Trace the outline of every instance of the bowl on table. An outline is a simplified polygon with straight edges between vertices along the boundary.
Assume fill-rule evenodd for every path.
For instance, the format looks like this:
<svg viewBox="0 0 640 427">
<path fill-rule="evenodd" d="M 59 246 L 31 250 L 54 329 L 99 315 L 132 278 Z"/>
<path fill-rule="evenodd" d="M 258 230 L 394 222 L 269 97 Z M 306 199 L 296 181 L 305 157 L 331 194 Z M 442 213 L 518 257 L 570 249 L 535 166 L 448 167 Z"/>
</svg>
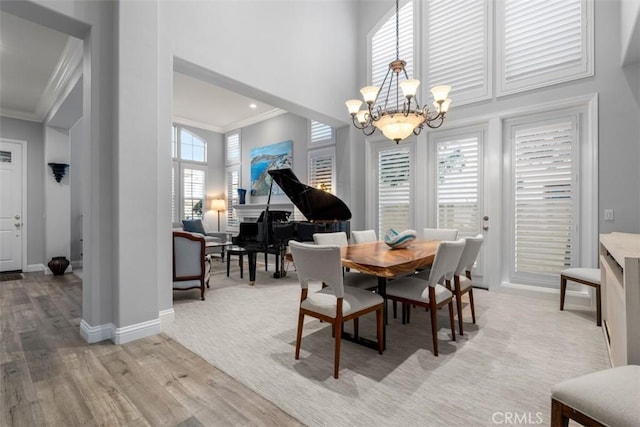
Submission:
<svg viewBox="0 0 640 427">
<path fill-rule="evenodd" d="M 416 238 L 416 234 L 415 230 L 408 229 L 401 232 L 396 231 L 395 229 L 391 228 L 384 236 L 384 241 L 390 248 L 395 249 L 399 249 L 408 247 Z"/>
</svg>

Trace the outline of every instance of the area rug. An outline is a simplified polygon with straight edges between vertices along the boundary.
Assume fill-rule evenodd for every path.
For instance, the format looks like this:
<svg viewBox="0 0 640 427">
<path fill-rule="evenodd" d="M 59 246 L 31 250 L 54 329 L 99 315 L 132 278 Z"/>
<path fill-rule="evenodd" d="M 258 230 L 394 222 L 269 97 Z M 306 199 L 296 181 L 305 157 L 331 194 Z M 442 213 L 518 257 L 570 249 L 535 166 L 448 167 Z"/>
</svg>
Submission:
<svg viewBox="0 0 640 427">
<path fill-rule="evenodd" d="M 229 279 L 218 271 L 212 275 L 211 285 L 204 302 L 182 295 L 175 300 L 175 321 L 163 329 L 165 333 L 309 426 L 484 426 L 504 424 L 506 419 L 526 420 L 531 423 L 549 425 L 550 386 L 566 379 L 610 367 L 601 327 L 597 327 L 592 312 L 560 311 L 554 301 L 475 290 L 477 325 L 470 324 L 470 313 L 466 306 L 465 335 L 451 342 L 447 309 L 439 313 L 439 357 L 433 355 L 428 313 L 414 309 L 410 325 L 402 325 L 399 319 L 390 318 L 387 330 L 387 348 L 382 356 L 370 349 L 343 340 L 339 379 L 333 379 L 333 341 L 329 325 L 310 318 L 305 323 L 300 360 L 294 360 L 296 323 L 300 292 L 295 272 L 282 279 L 273 279 L 269 273 L 258 271 L 256 286 L 249 286 L 246 276 L 242 281 L 235 270 Z M 360 321 L 360 335 L 374 337 L 374 316 Z"/>
<path fill-rule="evenodd" d="M 22 273 L 16 272 L 2 272 L 4 273 L 0 273 L 0 282 L 7 281 L 18 280 L 22 280 L 24 277 Z"/>
</svg>

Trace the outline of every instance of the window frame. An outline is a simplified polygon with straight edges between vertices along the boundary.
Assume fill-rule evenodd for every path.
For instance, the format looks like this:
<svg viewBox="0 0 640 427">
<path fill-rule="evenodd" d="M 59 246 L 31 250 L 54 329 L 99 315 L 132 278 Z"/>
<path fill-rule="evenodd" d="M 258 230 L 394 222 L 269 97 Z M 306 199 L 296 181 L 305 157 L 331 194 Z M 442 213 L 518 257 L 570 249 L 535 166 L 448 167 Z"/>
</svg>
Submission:
<svg viewBox="0 0 640 427">
<path fill-rule="evenodd" d="M 315 158 L 329 156 L 331 164 L 331 175 L 330 190 L 324 190 L 336 195 L 336 150 L 335 146 L 326 146 L 328 147 L 316 148 L 307 150 L 307 179 L 308 185 L 313 186 L 316 178 L 312 176 L 312 163 Z"/>
</svg>

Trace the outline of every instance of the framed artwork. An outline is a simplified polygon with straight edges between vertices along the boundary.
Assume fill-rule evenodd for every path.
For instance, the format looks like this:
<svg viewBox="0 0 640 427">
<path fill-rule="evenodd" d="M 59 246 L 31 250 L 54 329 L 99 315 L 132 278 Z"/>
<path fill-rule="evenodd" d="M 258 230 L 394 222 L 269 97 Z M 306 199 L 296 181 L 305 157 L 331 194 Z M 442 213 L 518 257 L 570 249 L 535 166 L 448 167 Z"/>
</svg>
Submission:
<svg viewBox="0 0 640 427">
<path fill-rule="evenodd" d="M 268 170 L 275 169 L 292 168 L 292 152 L 293 142 L 290 140 L 274 144 L 252 148 L 250 151 L 251 165 L 251 196 L 265 196 L 269 194 L 269 189 L 271 185 L 271 177 L 268 173 Z M 278 185 L 274 183 L 272 191 L 272 195 L 283 194 L 283 192 Z"/>
</svg>

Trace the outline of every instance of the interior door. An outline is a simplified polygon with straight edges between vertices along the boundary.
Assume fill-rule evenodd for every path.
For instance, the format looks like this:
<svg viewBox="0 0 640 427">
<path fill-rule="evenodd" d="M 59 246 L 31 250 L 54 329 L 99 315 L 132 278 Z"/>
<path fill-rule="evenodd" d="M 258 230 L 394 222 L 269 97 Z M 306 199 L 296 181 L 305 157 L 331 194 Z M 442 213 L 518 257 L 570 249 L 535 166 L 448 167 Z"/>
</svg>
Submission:
<svg viewBox="0 0 640 427">
<path fill-rule="evenodd" d="M 0 143 L 0 272 L 22 270 L 23 224 L 22 199 L 23 195 L 23 147 L 22 143 L 3 140 Z"/>
</svg>

